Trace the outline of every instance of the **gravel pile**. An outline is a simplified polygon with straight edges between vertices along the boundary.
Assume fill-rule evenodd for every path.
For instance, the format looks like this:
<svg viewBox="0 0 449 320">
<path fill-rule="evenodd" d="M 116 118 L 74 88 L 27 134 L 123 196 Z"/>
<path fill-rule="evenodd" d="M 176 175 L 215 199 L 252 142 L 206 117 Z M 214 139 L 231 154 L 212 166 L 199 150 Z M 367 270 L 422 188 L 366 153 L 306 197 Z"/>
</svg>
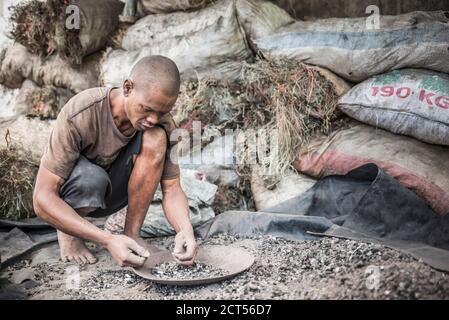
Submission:
<svg viewBox="0 0 449 320">
<path fill-rule="evenodd" d="M 123 270 L 113 271 L 109 270 L 99 272 L 96 276 L 92 276 L 86 280 L 82 281 L 80 287 L 76 289 L 67 290 L 65 295 L 71 299 L 82 299 L 87 300 L 98 299 L 114 299 L 114 295 L 110 296 L 102 296 L 109 291 L 121 290 L 125 294 L 129 289 L 132 293 L 133 288 L 140 283 L 146 281 L 129 270 Z M 125 295 L 117 293 L 117 298 L 121 297 L 125 298 Z"/>
<path fill-rule="evenodd" d="M 227 235 L 221 235 L 205 241 L 205 244 L 218 245 L 239 245 L 249 251 L 256 257 L 256 261 L 250 270 L 232 279 L 213 285 L 195 288 L 150 285 L 146 290 L 146 297 L 156 293 L 161 294 L 167 299 L 195 299 L 199 298 L 214 299 L 422 299 L 449 299 L 449 275 L 435 270 L 407 255 L 378 245 L 334 238 L 324 238 L 318 241 L 298 242 L 270 237 L 252 237 L 246 238 Z M 208 296 L 202 296 L 202 290 L 210 292 Z"/>
<path fill-rule="evenodd" d="M 183 266 L 173 261 L 169 261 L 158 265 L 151 269 L 151 273 L 161 279 L 180 280 L 190 280 L 215 277 L 220 277 L 226 275 L 225 271 L 221 269 L 201 263 L 196 263 L 192 266 Z"/>
<path fill-rule="evenodd" d="M 66 289 L 64 285 L 65 280 L 63 271 L 65 266 L 62 262 L 58 265 L 41 264 L 37 266 L 31 266 L 36 273 L 36 281 L 41 285 L 29 292 L 30 297 L 36 299 L 48 298 L 89 299 L 320 299 L 449 299 L 449 275 L 435 270 L 407 255 L 378 245 L 343 239 L 325 238 L 316 241 L 298 242 L 269 237 L 254 237 L 246 238 L 227 235 L 221 235 L 202 242 L 206 245 L 230 245 L 243 248 L 252 253 L 256 259 L 254 265 L 247 271 L 231 279 L 209 285 L 190 287 L 159 285 L 135 275 L 132 270 L 117 268 L 106 251 L 99 251 L 100 258 L 98 265 L 91 265 L 80 268 L 80 285 L 78 289 Z M 173 248 L 173 237 L 155 240 L 151 243 L 167 249 Z"/>
</svg>

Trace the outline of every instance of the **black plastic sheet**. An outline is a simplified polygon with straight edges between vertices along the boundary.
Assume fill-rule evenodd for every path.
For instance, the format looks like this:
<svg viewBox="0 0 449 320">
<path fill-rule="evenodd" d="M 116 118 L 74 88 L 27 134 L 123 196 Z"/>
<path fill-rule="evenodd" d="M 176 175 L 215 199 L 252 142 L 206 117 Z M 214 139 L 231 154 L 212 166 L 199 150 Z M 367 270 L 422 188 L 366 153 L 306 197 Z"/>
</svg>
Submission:
<svg viewBox="0 0 449 320">
<path fill-rule="evenodd" d="M 407 253 L 439 270 L 449 271 L 449 216 L 439 216 L 420 198 L 413 192 L 401 186 L 398 181 L 373 164 L 368 164 L 354 170 L 343 176 L 329 176 L 321 180 L 305 193 L 269 209 L 257 213 L 229 211 L 218 216 L 196 230 L 198 235 L 205 238 L 221 233 L 249 235 L 261 234 L 281 237 L 292 240 L 312 240 L 322 236 L 330 236 L 378 243 Z"/>
</svg>

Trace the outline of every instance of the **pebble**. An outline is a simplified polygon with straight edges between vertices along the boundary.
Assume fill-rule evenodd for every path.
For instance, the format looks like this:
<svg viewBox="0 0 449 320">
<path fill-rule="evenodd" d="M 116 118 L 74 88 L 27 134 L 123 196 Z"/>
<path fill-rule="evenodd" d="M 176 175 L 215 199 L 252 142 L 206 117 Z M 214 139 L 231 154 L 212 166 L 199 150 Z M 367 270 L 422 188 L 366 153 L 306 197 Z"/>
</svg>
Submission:
<svg viewBox="0 0 449 320">
<path fill-rule="evenodd" d="M 219 277 L 223 276 L 227 274 L 224 270 L 200 263 L 196 263 L 192 266 L 183 266 L 173 261 L 169 261 L 161 264 L 151 269 L 152 274 L 157 276 L 162 279 L 168 279 L 191 280 L 205 278 Z"/>
<path fill-rule="evenodd" d="M 98 271 L 86 277 L 81 273 L 81 285 L 79 290 L 65 290 L 61 283 L 64 283 L 65 264 L 32 266 L 39 287 L 30 290 L 30 294 L 46 291 L 58 292 L 58 296 L 76 299 L 217 299 L 237 300 L 244 299 L 291 299 L 449 299 L 449 286 L 448 275 L 434 270 L 411 257 L 397 251 L 377 245 L 350 240 L 326 238 L 315 241 L 298 242 L 261 236 L 242 237 L 223 234 L 201 241 L 208 245 L 233 245 L 246 244 L 246 249 L 253 254 L 256 259 L 254 265 L 247 271 L 231 279 L 213 285 L 190 287 L 159 285 L 138 276 L 128 269 L 110 269 L 113 262 L 103 263 L 97 266 Z M 375 275 L 365 273 L 368 266 L 378 267 L 379 277 L 378 287 L 374 290 L 367 288 L 368 278 Z M 162 247 L 168 248 L 173 241 L 173 237 L 154 240 Z M 6 272 L 29 267 L 23 263 Z M 54 281 L 49 280 L 54 277 Z"/>
</svg>

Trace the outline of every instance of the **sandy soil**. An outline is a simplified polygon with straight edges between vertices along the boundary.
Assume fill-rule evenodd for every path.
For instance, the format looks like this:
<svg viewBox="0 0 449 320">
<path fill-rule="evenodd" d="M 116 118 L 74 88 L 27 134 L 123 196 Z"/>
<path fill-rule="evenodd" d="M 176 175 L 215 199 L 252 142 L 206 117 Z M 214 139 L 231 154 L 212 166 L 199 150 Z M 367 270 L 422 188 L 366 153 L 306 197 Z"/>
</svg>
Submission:
<svg viewBox="0 0 449 320">
<path fill-rule="evenodd" d="M 115 265 L 112 259 L 105 250 L 90 246 L 100 260 L 94 265 L 77 266 L 63 263 L 58 259 L 59 251 L 56 243 L 36 252 L 28 259 L 3 270 L 1 277 L 20 284 L 28 299 L 449 299 L 449 275 L 436 271 L 408 256 L 382 246 L 347 240 L 328 238 L 310 242 L 295 242 L 268 237 L 243 238 L 223 235 L 205 241 L 208 244 L 232 245 L 244 248 L 255 256 L 256 262 L 248 271 L 234 278 L 217 284 L 195 287 L 180 287 L 160 285 L 155 284 L 134 274 L 131 269 L 123 269 Z M 173 245 L 173 237 L 148 241 L 162 248 L 172 249 Z M 79 269 L 79 288 L 72 289 L 76 275 Z"/>
</svg>

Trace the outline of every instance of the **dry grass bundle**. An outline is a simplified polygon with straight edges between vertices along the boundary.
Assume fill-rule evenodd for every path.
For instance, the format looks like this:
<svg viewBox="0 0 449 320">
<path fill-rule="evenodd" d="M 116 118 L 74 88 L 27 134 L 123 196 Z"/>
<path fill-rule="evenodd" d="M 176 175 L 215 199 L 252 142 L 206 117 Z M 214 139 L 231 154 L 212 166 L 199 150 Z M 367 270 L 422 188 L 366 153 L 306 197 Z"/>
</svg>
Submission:
<svg viewBox="0 0 449 320">
<path fill-rule="evenodd" d="M 173 110 L 174 118 L 175 121 L 181 128 L 190 129 L 193 121 L 200 121 L 204 124 L 217 123 L 217 111 L 213 104 L 213 100 L 217 93 L 215 89 L 218 83 L 216 80 L 206 79 L 197 83 L 193 82 L 188 83 L 181 91 L 176 104 Z"/>
<path fill-rule="evenodd" d="M 39 116 L 43 119 L 56 119 L 59 112 L 59 107 L 57 92 L 53 88 L 49 87 L 45 87 L 34 90 L 27 95 L 26 99 L 26 103 L 30 108 L 33 115 Z"/>
<path fill-rule="evenodd" d="M 17 42 L 27 47 L 30 52 L 34 54 L 50 54 L 54 51 L 55 47 L 52 41 L 51 36 L 55 27 L 53 23 L 54 19 L 52 13 L 46 3 L 36 0 L 31 0 L 31 1 L 21 3 L 11 8 L 11 17 L 10 19 L 14 26 L 11 32 L 11 36 Z"/>
<path fill-rule="evenodd" d="M 123 49 L 122 44 L 123 39 L 128 29 L 133 25 L 129 23 L 120 22 L 118 27 L 116 31 L 108 37 L 108 47 L 112 47 L 114 49 Z"/>
<path fill-rule="evenodd" d="M 338 118 L 337 107 L 338 97 L 332 83 L 323 77 L 315 70 L 302 63 L 286 59 L 269 61 L 261 61 L 256 64 L 245 64 L 242 75 L 246 97 L 255 97 L 251 110 L 255 107 L 262 112 L 268 111 L 272 117 L 265 122 L 265 128 L 270 131 L 277 130 L 279 145 L 278 155 L 278 162 L 270 164 L 270 172 L 281 174 L 291 167 L 291 163 L 296 159 L 299 148 L 310 143 L 310 138 L 319 133 L 329 134 L 332 124 Z"/>
<path fill-rule="evenodd" d="M 27 94 L 25 102 L 31 111 L 29 115 L 34 116 L 38 116 L 41 120 L 56 119 L 60 111 L 70 98 L 74 96 L 74 93 L 67 89 L 62 88 L 58 88 L 51 86 L 46 86 L 33 89 Z"/>
<path fill-rule="evenodd" d="M 212 208 L 216 214 L 220 214 L 226 211 L 235 210 L 256 211 L 255 203 L 251 192 L 251 188 L 249 180 L 245 179 L 241 179 L 237 187 L 231 187 L 220 185 L 216 193 Z"/>
<path fill-rule="evenodd" d="M 252 130 L 256 136 L 258 130 L 263 129 L 270 135 L 276 131 L 278 138 L 278 150 L 269 159 L 259 159 L 272 175 L 280 175 L 290 168 L 297 155 L 299 148 L 308 144 L 311 138 L 320 133 L 328 134 L 337 122 L 338 117 L 337 106 L 338 97 L 332 83 L 322 76 L 314 69 L 302 63 L 288 59 L 281 59 L 269 61 L 261 60 L 254 64 L 245 64 L 242 70 L 241 80 L 235 83 L 226 83 L 210 80 L 204 80 L 195 86 L 191 84 L 182 91 L 178 101 L 174 120 L 183 125 L 188 125 L 189 121 L 205 119 L 207 125 L 213 124 L 224 132 L 224 129 L 241 129 L 247 132 Z M 248 164 L 249 159 L 243 159 L 243 165 L 240 169 L 242 174 L 247 174 Z M 228 116 L 223 116 L 223 109 L 227 112 Z"/>
<path fill-rule="evenodd" d="M 0 149 L 0 218 L 14 220 L 18 220 L 34 216 L 33 206 L 32 201 L 33 185 L 37 172 L 37 167 L 32 163 L 20 156 L 14 148 L 10 147 L 4 149 Z"/>
<path fill-rule="evenodd" d="M 79 30 L 75 29 L 68 30 L 65 26 L 66 17 L 65 14 L 65 9 L 69 2 L 64 0 L 48 0 L 44 2 L 37 0 L 32 0 L 18 5 L 11 8 L 11 21 L 13 24 L 11 35 L 17 42 L 25 46 L 31 53 L 43 56 L 48 56 L 56 52 L 73 64 L 81 65 L 82 57 L 80 54 L 82 47 L 79 38 Z"/>
<path fill-rule="evenodd" d="M 66 7 L 69 3 L 69 1 L 63 0 L 47 0 L 48 5 L 54 19 L 54 33 L 51 38 L 56 51 L 63 58 L 74 65 L 81 65 L 83 57 L 83 49 L 79 37 L 80 29 L 67 29 L 65 25 L 66 23 Z"/>
</svg>

